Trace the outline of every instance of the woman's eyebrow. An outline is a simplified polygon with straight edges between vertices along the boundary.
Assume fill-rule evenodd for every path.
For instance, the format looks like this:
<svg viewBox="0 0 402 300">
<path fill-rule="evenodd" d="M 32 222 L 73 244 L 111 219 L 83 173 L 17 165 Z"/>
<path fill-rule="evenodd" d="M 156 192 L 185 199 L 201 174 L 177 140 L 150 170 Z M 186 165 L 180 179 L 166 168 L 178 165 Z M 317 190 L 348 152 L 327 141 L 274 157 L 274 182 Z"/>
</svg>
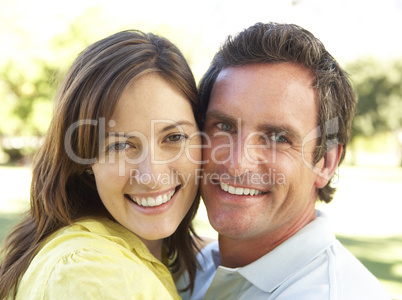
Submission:
<svg viewBox="0 0 402 300">
<path fill-rule="evenodd" d="M 106 136 L 107 138 L 112 137 L 122 138 L 131 137 L 131 136 L 128 132 L 127 134 L 123 132 L 119 132 L 111 131 L 110 132 L 106 132 Z"/>
<path fill-rule="evenodd" d="M 157 131 L 162 133 L 175 129 L 182 126 L 186 126 L 194 128 L 196 127 L 195 123 L 187 120 L 174 121 L 168 120 L 154 120 L 155 124 L 160 123 L 169 123 L 169 125 L 163 127 Z M 115 131 L 106 132 L 106 138 L 113 137 L 130 138 L 137 137 L 136 135 L 132 135 L 131 132 L 126 133 L 122 131 L 117 132 Z M 134 132 L 138 132 L 136 131 L 131 131 Z"/>
<path fill-rule="evenodd" d="M 181 120 L 179 121 L 171 121 L 171 124 L 166 126 L 159 130 L 159 132 L 164 132 L 169 131 L 173 129 L 177 129 L 177 127 L 186 126 L 193 127 L 193 128 L 195 127 L 195 123 L 187 120 Z"/>
</svg>

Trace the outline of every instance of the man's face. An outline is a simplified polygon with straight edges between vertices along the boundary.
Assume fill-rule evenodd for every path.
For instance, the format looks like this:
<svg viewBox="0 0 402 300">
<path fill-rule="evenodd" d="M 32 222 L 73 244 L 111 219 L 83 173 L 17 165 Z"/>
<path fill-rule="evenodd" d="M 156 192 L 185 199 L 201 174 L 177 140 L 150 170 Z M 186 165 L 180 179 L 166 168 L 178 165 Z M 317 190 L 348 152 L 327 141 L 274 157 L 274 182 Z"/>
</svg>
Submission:
<svg viewBox="0 0 402 300">
<path fill-rule="evenodd" d="M 297 64 L 285 63 L 261 64 L 226 68 L 221 71 L 215 83 L 212 91 L 204 128 L 207 135 L 204 140 L 203 160 L 205 161 L 204 174 L 201 190 L 211 224 L 222 236 L 246 239 L 274 238 L 278 240 L 286 238 L 314 219 L 315 215 L 314 207 L 317 196 L 318 175 L 310 170 L 306 162 L 312 164 L 317 140 L 303 143 L 303 137 L 317 129 L 318 108 L 316 102 L 316 94 L 313 88 L 314 76 L 309 70 Z"/>
</svg>

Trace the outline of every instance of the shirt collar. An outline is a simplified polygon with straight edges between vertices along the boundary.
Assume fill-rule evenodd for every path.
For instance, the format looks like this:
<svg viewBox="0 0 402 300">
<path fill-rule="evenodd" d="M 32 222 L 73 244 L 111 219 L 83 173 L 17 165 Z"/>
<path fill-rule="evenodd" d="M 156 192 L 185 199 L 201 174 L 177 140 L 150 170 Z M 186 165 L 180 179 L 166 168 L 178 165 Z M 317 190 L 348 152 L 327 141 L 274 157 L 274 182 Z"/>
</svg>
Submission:
<svg viewBox="0 0 402 300">
<path fill-rule="evenodd" d="M 139 257 L 145 260 L 147 260 L 153 263 L 162 264 L 159 260 L 154 257 L 146 246 L 136 235 L 126 228 L 120 224 L 107 218 L 100 218 L 98 219 L 87 219 L 79 222 L 79 225 L 85 227 L 89 231 L 101 235 L 110 240 L 135 253 Z"/>
<path fill-rule="evenodd" d="M 212 249 L 211 252 L 212 257 L 214 265 L 215 265 L 215 269 L 216 269 L 221 265 L 220 254 L 218 249 Z"/>
<path fill-rule="evenodd" d="M 254 262 L 242 268 L 238 268 L 237 272 L 258 288 L 266 292 L 271 293 L 283 283 L 287 279 L 305 265 L 311 261 L 320 253 L 330 246 L 335 240 L 335 236 L 330 230 L 327 218 L 322 212 L 318 211 L 316 219 L 311 222 L 290 238 L 261 258 Z M 214 261 L 215 263 L 220 261 Z"/>
</svg>

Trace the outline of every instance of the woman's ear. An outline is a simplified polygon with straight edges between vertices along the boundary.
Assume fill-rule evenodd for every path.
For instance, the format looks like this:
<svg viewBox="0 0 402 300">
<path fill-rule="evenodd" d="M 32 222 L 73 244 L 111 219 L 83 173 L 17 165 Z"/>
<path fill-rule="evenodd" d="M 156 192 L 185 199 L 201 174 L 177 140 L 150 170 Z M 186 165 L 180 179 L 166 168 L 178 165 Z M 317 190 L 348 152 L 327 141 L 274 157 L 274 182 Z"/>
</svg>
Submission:
<svg viewBox="0 0 402 300">
<path fill-rule="evenodd" d="M 326 153 L 320 160 L 316 165 L 313 171 L 318 175 L 315 182 L 315 186 L 318 188 L 322 188 L 326 186 L 328 182 L 332 177 L 336 170 L 338 166 L 343 149 L 343 144 L 336 144 L 328 151 Z"/>
</svg>

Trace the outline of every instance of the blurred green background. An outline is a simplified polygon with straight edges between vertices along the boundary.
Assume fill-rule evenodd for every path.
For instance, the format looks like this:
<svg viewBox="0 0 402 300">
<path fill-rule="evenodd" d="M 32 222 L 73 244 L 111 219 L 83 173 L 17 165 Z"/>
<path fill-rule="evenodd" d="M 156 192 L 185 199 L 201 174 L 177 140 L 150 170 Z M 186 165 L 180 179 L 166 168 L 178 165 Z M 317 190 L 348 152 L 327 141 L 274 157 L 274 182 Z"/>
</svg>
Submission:
<svg viewBox="0 0 402 300">
<path fill-rule="evenodd" d="M 381 281 L 393 297 L 402 299 L 402 220 L 401 216 L 402 158 L 402 41 L 399 37 L 402 26 L 402 0 L 373 1 L 353 0 L 281 0 L 251 0 L 246 2 L 238 0 L 170 1 L 132 1 L 72 0 L 67 3 L 45 0 L 0 0 L 0 232 L 1 242 L 10 228 L 17 222 L 20 214 L 29 207 L 30 161 L 48 127 L 52 112 L 53 100 L 58 84 L 77 54 L 89 44 L 117 31 L 131 28 L 158 33 L 167 37 L 177 44 L 186 57 L 198 81 L 206 70 L 213 55 L 228 34 L 233 34 L 254 23 L 272 21 L 296 23 L 311 31 L 323 41 L 330 53 L 334 55 L 350 75 L 358 96 L 357 113 L 353 123 L 353 133 L 345 164 L 338 171 L 337 183 L 338 189 L 334 202 L 319 207 L 330 214 L 335 232 L 342 243 L 354 253 Z M 203 205 L 197 217 L 196 226 L 201 235 L 216 237 L 208 222 Z"/>
</svg>

